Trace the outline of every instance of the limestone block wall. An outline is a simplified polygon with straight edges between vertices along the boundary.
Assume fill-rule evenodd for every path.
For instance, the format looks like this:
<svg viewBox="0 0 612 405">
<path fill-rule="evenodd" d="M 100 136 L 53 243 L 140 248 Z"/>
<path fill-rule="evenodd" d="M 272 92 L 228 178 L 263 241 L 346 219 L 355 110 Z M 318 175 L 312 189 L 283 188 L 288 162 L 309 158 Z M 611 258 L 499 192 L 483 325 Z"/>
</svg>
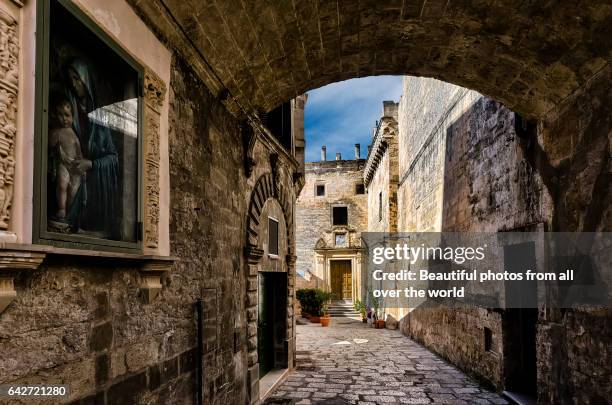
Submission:
<svg viewBox="0 0 612 405">
<path fill-rule="evenodd" d="M 405 77 L 399 116 L 399 170 L 400 176 L 398 196 L 400 232 L 446 231 L 467 232 L 491 232 L 516 229 L 543 221 L 541 212 L 546 201 L 540 176 L 529 163 L 514 128 L 515 114 L 497 102 L 472 91 L 432 79 Z M 425 309 L 417 308 L 404 319 L 401 327 L 404 332 L 474 375 L 499 388 L 503 388 L 503 347 L 502 312 L 473 307 L 449 310 L 445 308 Z M 496 347 L 493 353 L 484 350 L 484 327 L 491 330 Z"/>
<path fill-rule="evenodd" d="M 368 232 L 396 232 L 398 223 L 398 190 L 399 172 L 398 125 L 397 121 L 398 113 L 398 103 L 390 101 L 384 101 L 383 114 L 374 134 L 371 148 L 364 171 L 364 180 L 368 193 Z"/>
<path fill-rule="evenodd" d="M 316 266 L 314 249 L 320 239 L 324 242 L 324 247 L 333 248 L 335 244 L 334 231 L 346 231 L 349 239 L 349 246 L 360 246 L 360 234 L 367 229 L 367 194 L 356 194 L 355 189 L 356 184 L 363 183 L 363 171 L 364 159 L 354 160 L 326 161 L 306 163 L 305 184 L 296 202 L 296 235 L 300 235 L 296 242 L 296 271 L 300 274 L 312 273 L 316 278 L 323 279 L 323 268 Z M 333 227 L 331 212 L 333 204 L 344 205 L 348 206 L 348 227 Z M 325 196 L 317 197 L 314 192 L 317 184 L 325 184 Z"/>
<path fill-rule="evenodd" d="M 403 85 L 403 93 L 399 109 L 399 172 L 398 203 L 399 208 L 398 227 L 400 231 L 410 232 L 441 231 L 443 193 L 444 189 L 444 169 L 446 146 L 446 129 L 479 95 L 474 92 L 469 93 L 466 89 L 436 80 L 405 77 Z"/>
</svg>

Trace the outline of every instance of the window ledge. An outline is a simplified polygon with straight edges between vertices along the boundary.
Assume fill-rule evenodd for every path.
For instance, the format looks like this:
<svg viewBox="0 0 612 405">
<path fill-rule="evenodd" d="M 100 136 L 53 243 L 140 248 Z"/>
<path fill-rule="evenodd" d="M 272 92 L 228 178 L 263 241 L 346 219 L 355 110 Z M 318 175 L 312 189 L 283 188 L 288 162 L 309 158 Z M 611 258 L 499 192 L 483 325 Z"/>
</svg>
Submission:
<svg viewBox="0 0 612 405">
<path fill-rule="evenodd" d="M 166 256 L 136 253 L 117 252 L 107 251 L 100 251 L 70 248 L 65 248 L 48 245 L 28 244 L 6 243 L 0 246 L 0 257 L 2 257 L 5 251 L 15 251 L 39 253 L 47 255 L 70 256 L 97 257 L 122 259 L 134 261 L 163 261 L 171 264 L 178 259 L 173 256 Z"/>
<path fill-rule="evenodd" d="M 0 245 L 0 314 L 18 297 L 14 285 L 14 280 L 21 272 L 36 271 L 48 256 L 76 256 L 94 258 L 104 258 L 131 262 L 138 265 L 141 277 L 140 288 L 143 299 L 145 303 L 153 302 L 162 289 L 161 279 L 164 274 L 170 271 L 177 258 L 173 256 L 165 256 L 130 253 L 84 250 L 43 245 L 6 243 Z"/>
</svg>

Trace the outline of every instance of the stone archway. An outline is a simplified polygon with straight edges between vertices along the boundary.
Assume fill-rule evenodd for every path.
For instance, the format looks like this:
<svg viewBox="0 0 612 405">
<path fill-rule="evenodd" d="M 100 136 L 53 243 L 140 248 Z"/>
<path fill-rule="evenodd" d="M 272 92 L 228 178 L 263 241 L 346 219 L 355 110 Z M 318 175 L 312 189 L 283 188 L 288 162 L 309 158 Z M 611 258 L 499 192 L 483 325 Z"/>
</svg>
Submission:
<svg viewBox="0 0 612 405">
<path fill-rule="evenodd" d="M 260 367 L 258 355 L 258 290 L 259 286 L 258 275 L 264 251 L 260 247 L 260 237 L 259 226 L 263 217 L 264 206 L 271 200 L 275 200 L 280 206 L 284 217 L 286 231 L 285 235 L 287 243 L 287 255 L 280 260 L 286 260 L 287 276 L 287 312 L 285 342 L 283 350 L 286 357 L 286 368 L 293 368 L 295 361 L 295 327 L 293 315 L 293 302 L 295 279 L 295 264 L 296 258 L 294 254 L 293 214 L 291 197 L 279 182 L 275 181 L 273 173 L 268 173 L 261 176 L 257 181 L 251 193 L 248 211 L 245 255 L 247 262 L 246 282 L 247 346 L 248 369 L 247 388 L 251 404 L 259 400 L 259 375 Z"/>
<path fill-rule="evenodd" d="M 486 2 L 434 0 L 396 1 L 341 0 L 324 2 L 288 1 L 198 2 L 191 0 L 127 0 L 186 60 L 215 96 L 221 100 L 234 115 L 257 121 L 256 113 L 265 112 L 307 90 L 350 78 L 387 74 L 403 74 L 431 77 L 470 88 L 501 102 L 528 120 L 519 119 L 521 143 L 531 167 L 541 176 L 550 200 L 547 207 L 546 229 L 553 231 L 607 231 L 612 217 L 610 183 L 610 130 L 612 126 L 612 95 L 608 86 L 612 78 L 610 34 L 612 8 L 606 0 L 579 0 L 575 2 Z M 563 351 L 571 344 L 564 331 L 576 325 L 571 311 L 548 310 L 542 313 L 543 326 L 537 331 L 543 362 L 548 365 L 538 384 L 549 403 L 564 397 L 558 388 L 569 385 L 578 392 L 587 392 L 584 381 L 573 378 L 580 373 L 574 365 L 591 360 L 581 351 L 573 362 L 562 364 L 556 360 L 556 349 Z M 596 337 L 598 332 L 590 318 L 598 314 L 579 315 L 580 326 Z M 250 244 L 247 248 L 257 258 Z M 592 385 L 602 385 L 593 379 Z"/>
<path fill-rule="evenodd" d="M 146 14 L 153 15 L 161 13 L 177 24 L 191 44 L 184 51 L 196 57 L 205 56 L 207 64 L 198 64 L 209 87 L 220 94 L 230 94 L 249 111 L 266 111 L 310 89 L 350 78 L 387 74 L 403 74 L 432 77 L 476 90 L 500 101 L 513 110 L 531 118 L 541 116 L 588 82 L 599 71 L 607 66 L 610 57 L 609 28 L 612 10 L 605 0 L 567 2 L 563 5 L 553 2 L 482 2 L 435 0 L 398 1 L 394 0 L 366 1 L 343 0 L 322 2 L 289 1 L 275 2 L 256 0 L 241 3 L 223 2 L 202 3 L 179 0 L 154 0 L 143 2 L 131 1 Z M 163 32 L 168 29 L 165 19 L 158 18 L 153 22 Z"/>
</svg>

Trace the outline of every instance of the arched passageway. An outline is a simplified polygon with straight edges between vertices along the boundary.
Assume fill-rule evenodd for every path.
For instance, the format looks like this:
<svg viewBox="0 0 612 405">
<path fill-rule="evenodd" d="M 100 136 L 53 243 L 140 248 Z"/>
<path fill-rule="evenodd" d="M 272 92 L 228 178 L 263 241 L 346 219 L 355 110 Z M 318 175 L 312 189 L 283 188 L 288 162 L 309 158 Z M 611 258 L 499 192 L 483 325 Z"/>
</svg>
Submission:
<svg viewBox="0 0 612 405">
<path fill-rule="evenodd" d="M 431 77 L 473 89 L 503 103 L 530 121 L 524 128 L 522 147 L 527 160 L 541 178 L 547 192 L 545 229 L 556 231 L 584 231 L 609 230 L 611 218 L 610 170 L 609 165 L 612 96 L 609 89 L 611 46 L 612 7 L 607 1 L 582 1 L 562 4 L 541 2 L 401 1 L 394 0 L 372 1 L 220 1 L 204 3 L 196 1 L 154 0 L 143 2 L 129 0 L 145 19 L 180 52 L 211 91 L 239 120 L 247 116 L 256 121 L 259 115 L 308 90 L 345 79 L 384 74 L 405 74 Z M 560 402 L 572 391 L 575 398 L 588 398 L 597 383 L 583 379 L 579 367 L 570 365 L 590 361 L 587 352 L 568 343 L 576 328 L 584 328 L 589 336 L 598 336 L 595 326 L 609 318 L 609 313 L 546 311 L 540 313 L 538 332 L 539 400 L 543 402 Z"/>
<path fill-rule="evenodd" d="M 307 90 L 345 79 L 383 74 L 406 74 L 432 77 L 473 89 L 503 102 L 511 109 L 532 117 L 541 116 L 588 82 L 597 73 L 608 65 L 610 57 L 610 22 L 612 7 L 607 1 L 581 1 L 568 3 L 503 1 L 499 2 L 446 1 L 346 0 L 317 2 L 307 1 L 268 2 L 263 0 L 215 2 L 156 0 L 144 2 L 133 1 L 146 15 L 163 15 L 151 21 L 164 33 L 176 28 L 190 41 L 182 48 L 198 62 L 193 64 L 203 75 L 210 87 L 222 93 L 228 90 L 246 110 L 265 111 Z M 170 39 L 178 39 L 179 33 L 173 30 Z"/>
<path fill-rule="evenodd" d="M 432 77 L 475 90 L 505 104 L 508 108 L 541 125 L 529 135 L 538 141 L 526 143 L 528 158 L 541 174 L 553 201 L 550 218 L 551 230 L 595 230 L 610 222 L 609 212 L 602 208 L 611 205 L 609 192 L 593 192 L 606 189 L 610 180 L 608 167 L 611 94 L 609 90 L 611 46 L 612 6 L 604 0 L 566 3 L 519 2 L 409 1 L 386 0 L 382 1 L 270 2 L 263 1 L 202 3 L 196 1 L 154 0 L 144 2 L 129 0 L 142 17 L 184 55 L 198 75 L 235 116 L 253 118 L 308 90 L 341 80 L 379 74 L 402 74 Z"/>
</svg>

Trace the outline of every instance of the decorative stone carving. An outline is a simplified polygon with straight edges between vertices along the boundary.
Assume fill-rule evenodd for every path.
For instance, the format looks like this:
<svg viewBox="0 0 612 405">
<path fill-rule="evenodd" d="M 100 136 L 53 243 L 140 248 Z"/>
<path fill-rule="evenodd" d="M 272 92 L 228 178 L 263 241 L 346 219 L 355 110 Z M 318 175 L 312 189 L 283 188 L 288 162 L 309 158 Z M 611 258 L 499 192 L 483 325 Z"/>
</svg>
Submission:
<svg viewBox="0 0 612 405">
<path fill-rule="evenodd" d="M 148 304 L 152 303 L 161 291 L 162 287 L 161 280 L 162 275 L 170 270 L 173 261 L 167 260 L 152 260 L 144 263 L 141 269 L 141 276 L 142 276 L 140 288 L 144 302 Z"/>
<path fill-rule="evenodd" d="M 17 102 L 19 71 L 18 58 L 19 54 L 18 31 L 18 23 L 16 19 L 4 11 L 0 9 L 0 231 L 8 231 L 10 219 L 13 191 L 15 161 L 14 154 L 14 147 L 16 138 Z"/>
<path fill-rule="evenodd" d="M 159 172 L 160 160 L 160 130 L 161 110 L 165 98 L 166 90 L 166 85 L 156 74 L 146 69 L 144 77 L 144 153 L 145 171 L 144 175 L 145 195 L 144 218 L 144 244 L 146 248 L 157 248 L 159 239 L 160 193 L 160 176 Z"/>
<path fill-rule="evenodd" d="M 19 271 L 35 270 L 39 267 L 46 255 L 44 252 L 33 252 L 13 250 L 2 250 L 0 253 L 0 314 L 17 298 L 17 292 L 14 286 L 14 278 Z"/>
<path fill-rule="evenodd" d="M 245 248 L 245 254 L 247 258 L 249 264 L 257 264 L 262 257 L 263 257 L 264 251 L 256 246 L 251 244 L 248 244 Z"/>
</svg>

